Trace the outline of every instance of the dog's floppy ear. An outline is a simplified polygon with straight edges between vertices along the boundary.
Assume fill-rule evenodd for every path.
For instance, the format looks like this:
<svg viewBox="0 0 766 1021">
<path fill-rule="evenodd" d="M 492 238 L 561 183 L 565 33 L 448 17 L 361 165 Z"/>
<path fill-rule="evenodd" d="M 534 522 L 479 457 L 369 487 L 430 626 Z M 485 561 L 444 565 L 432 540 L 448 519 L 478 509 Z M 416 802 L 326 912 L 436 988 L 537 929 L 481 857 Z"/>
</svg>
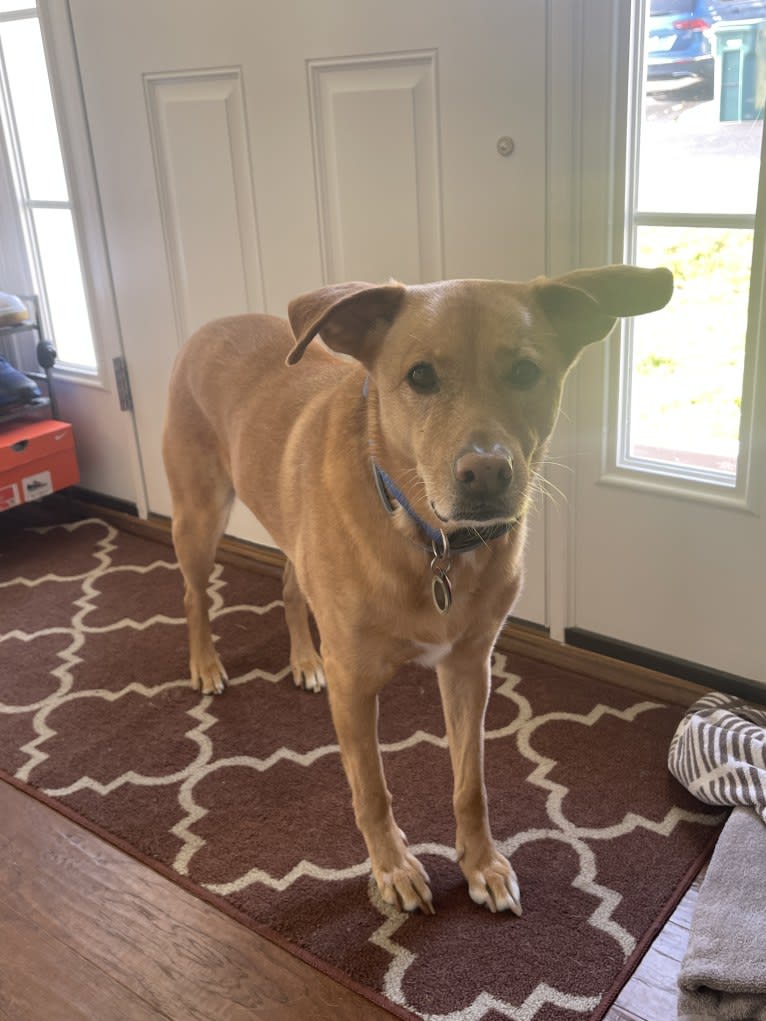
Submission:
<svg viewBox="0 0 766 1021">
<path fill-rule="evenodd" d="M 638 315 L 658 310 L 667 304 L 673 292 L 673 276 L 670 270 L 663 267 L 647 269 L 624 265 L 613 265 L 600 268 L 577 270 L 553 279 L 540 279 L 533 284 L 538 301 L 561 341 L 569 358 L 574 359 L 583 347 L 605 337 L 614 326 L 617 318 Z"/>
<path fill-rule="evenodd" d="M 288 306 L 288 316 L 297 343 L 286 359 L 289 366 L 298 363 L 308 345 L 318 333 L 327 346 L 336 351 L 353 356 L 363 362 L 369 361 L 377 344 L 396 316 L 407 288 L 398 282 L 381 285 L 356 282 L 324 287 L 296 298 Z"/>
</svg>

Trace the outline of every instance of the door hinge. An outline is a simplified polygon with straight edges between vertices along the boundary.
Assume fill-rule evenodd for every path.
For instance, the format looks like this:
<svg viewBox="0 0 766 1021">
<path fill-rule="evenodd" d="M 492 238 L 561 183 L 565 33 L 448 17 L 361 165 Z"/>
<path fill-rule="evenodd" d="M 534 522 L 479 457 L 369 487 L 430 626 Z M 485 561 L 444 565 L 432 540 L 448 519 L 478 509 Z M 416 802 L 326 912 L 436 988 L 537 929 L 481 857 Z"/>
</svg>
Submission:
<svg viewBox="0 0 766 1021">
<path fill-rule="evenodd" d="M 120 356 L 113 359 L 113 364 L 120 406 L 121 411 L 133 411 L 134 409 L 129 377 L 126 363 L 124 357 Z"/>
</svg>

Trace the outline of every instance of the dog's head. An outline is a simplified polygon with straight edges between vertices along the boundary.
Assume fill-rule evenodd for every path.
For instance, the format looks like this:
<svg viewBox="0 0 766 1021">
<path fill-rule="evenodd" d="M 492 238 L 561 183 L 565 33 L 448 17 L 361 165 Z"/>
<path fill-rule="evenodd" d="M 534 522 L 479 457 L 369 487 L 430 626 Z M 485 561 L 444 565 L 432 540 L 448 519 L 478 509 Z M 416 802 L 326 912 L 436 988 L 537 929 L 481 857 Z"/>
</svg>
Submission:
<svg viewBox="0 0 766 1021">
<path fill-rule="evenodd" d="M 370 398 L 376 402 L 375 452 L 390 475 L 407 474 L 402 480 L 420 511 L 446 529 L 508 522 L 523 515 L 529 496 L 531 475 L 540 462 L 557 417 L 563 381 L 584 347 L 607 336 L 618 318 L 655 311 L 668 303 L 674 286 L 671 271 L 616 265 L 521 283 L 475 280 L 456 280 L 410 287 L 394 282 L 383 285 L 351 283 L 326 287 L 293 300 L 288 315 L 297 342 L 287 360 L 294 365 L 317 334 L 331 350 L 353 356 L 366 367 L 371 381 Z"/>
</svg>

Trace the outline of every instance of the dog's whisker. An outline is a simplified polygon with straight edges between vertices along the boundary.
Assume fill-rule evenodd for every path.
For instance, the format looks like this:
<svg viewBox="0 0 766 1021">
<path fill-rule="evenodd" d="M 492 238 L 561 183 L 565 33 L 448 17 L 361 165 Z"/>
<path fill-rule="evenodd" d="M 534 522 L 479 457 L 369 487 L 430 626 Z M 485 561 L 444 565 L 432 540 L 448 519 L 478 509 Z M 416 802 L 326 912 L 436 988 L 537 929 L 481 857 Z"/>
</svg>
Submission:
<svg viewBox="0 0 766 1021">
<path fill-rule="evenodd" d="M 544 463 L 545 466 L 550 466 L 564 470 L 574 474 L 575 468 L 559 460 L 555 459 L 548 458 Z"/>
<path fill-rule="evenodd" d="M 568 495 L 552 482 L 539 472 L 533 471 L 531 474 L 531 479 L 536 491 L 544 498 L 549 499 L 555 506 L 559 506 L 555 496 L 558 496 L 563 500 L 564 504 L 568 503 Z"/>
</svg>

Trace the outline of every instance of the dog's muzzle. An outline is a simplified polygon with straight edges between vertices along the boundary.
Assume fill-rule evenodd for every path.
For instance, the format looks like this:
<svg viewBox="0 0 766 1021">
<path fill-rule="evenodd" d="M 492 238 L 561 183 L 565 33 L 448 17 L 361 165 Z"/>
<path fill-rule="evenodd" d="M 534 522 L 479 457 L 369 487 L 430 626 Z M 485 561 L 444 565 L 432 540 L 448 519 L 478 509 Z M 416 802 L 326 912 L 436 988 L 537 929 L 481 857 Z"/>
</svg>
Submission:
<svg viewBox="0 0 766 1021">
<path fill-rule="evenodd" d="M 490 504 L 497 501 L 508 489 L 513 477 L 512 456 L 506 448 L 496 444 L 490 452 L 475 446 L 461 453 L 457 458 L 454 465 L 454 475 L 461 495 L 467 504 L 477 502 Z"/>
<path fill-rule="evenodd" d="M 462 451 L 456 458 L 453 467 L 454 491 L 452 521 L 475 522 L 497 522 L 508 520 L 512 515 L 510 488 L 513 480 L 513 458 L 508 449 L 498 444 L 489 451 L 475 445 Z M 441 520 L 448 520 L 436 511 Z"/>
</svg>

